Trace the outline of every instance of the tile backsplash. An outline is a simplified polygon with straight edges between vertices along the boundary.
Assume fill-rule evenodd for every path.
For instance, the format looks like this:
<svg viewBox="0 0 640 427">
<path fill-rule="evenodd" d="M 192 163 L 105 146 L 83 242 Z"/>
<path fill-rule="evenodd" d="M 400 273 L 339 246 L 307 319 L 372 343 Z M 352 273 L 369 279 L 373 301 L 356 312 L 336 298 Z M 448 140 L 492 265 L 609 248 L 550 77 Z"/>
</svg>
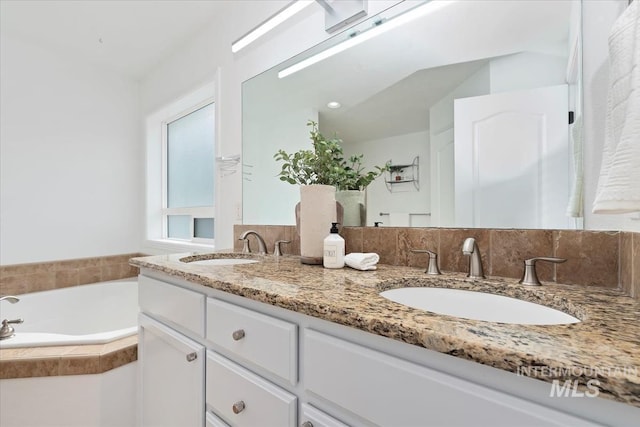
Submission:
<svg viewBox="0 0 640 427">
<path fill-rule="evenodd" d="M 138 276 L 138 269 L 129 265 L 127 260 L 142 254 L 136 253 L 119 255 L 76 259 L 38 263 L 19 264 L 0 266 L 0 295 L 13 295 L 54 289 Z"/>
<path fill-rule="evenodd" d="M 539 256 L 549 256 L 566 258 L 567 262 L 559 264 L 541 262 L 537 264 L 538 277 L 543 281 L 619 288 L 632 297 L 640 300 L 640 233 L 613 231 L 488 229 L 411 228 L 395 227 L 345 227 L 340 231 L 346 242 L 346 252 L 376 252 L 381 256 L 380 263 L 427 268 L 428 255 L 412 253 L 410 249 L 430 249 L 438 254 L 440 268 L 444 271 L 466 272 L 468 268 L 468 258 L 462 254 L 461 248 L 465 238 L 474 237 L 480 249 L 486 275 L 521 278 L 524 259 Z M 237 239 L 245 230 L 255 230 L 265 239 L 270 254 L 276 240 L 290 240 L 291 244 L 283 245 L 284 253 L 298 255 L 300 250 L 299 239 L 295 226 L 234 225 L 234 251 L 242 250 L 242 242 Z M 252 250 L 258 249 L 254 238 L 250 237 Z"/>
</svg>

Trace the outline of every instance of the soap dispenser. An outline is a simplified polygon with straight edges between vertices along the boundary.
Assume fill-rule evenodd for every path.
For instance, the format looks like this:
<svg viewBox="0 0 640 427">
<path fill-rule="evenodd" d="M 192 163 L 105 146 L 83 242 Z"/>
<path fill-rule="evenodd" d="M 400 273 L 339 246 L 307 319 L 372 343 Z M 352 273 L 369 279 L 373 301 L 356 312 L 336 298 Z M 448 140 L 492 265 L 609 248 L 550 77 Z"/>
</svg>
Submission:
<svg viewBox="0 0 640 427">
<path fill-rule="evenodd" d="M 324 239 L 323 264 L 324 268 L 343 268 L 345 264 L 344 260 L 345 256 L 345 240 L 339 235 L 338 223 L 334 221 L 330 230 L 330 234 Z"/>
</svg>

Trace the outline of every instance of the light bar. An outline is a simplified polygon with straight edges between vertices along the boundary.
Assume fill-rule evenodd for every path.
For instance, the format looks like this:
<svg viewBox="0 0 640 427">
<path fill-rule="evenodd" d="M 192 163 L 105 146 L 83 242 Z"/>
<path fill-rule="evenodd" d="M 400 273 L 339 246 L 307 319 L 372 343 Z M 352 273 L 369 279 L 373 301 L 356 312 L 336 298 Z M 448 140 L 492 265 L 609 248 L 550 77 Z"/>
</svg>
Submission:
<svg viewBox="0 0 640 427">
<path fill-rule="evenodd" d="M 364 42 L 388 31 L 456 2 L 455 0 L 432 0 L 428 2 L 394 18 L 376 24 L 371 28 L 361 33 L 356 34 L 350 38 L 317 54 L 305 59 L 278 72 L 278 77 L 283 78 L 339 53 Z"/>
<path fill-rule="evenodd" d="M 232 44 L 232 52 L 235 53 L 239 51 L 265 34 L 270 31 L 314 2 L 314 0 L 294 0 L 294 1 L 268 19 Z"/>
</svg>

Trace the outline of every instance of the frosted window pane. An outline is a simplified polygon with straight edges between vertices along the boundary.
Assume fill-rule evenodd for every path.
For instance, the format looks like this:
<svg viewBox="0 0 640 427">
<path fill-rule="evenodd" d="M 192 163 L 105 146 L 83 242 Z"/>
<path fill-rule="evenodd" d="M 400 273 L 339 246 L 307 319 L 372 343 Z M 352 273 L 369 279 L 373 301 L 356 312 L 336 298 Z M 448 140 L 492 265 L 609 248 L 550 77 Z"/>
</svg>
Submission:
<svg viewBox="0 0 640 427">
<path fill-rule="evenodd" d="M 214 218 L 194 218 L 194 237 L 199 238 L 203 238 L 214 239 Z"/>
<path fill-rule="evenodd" d="M 172 208 L 214 206 L 214 144 L 215 140 L 214 129 L 214 105 L 213 103 L 168 124 L 167 131 L 167 207 Z"/>
<path fill-rule="evenodd" d="M 167 218 L 167 232 L 169 238 L 186 239 L 192 239 L 190 225 L 191 217 L 190 215 L 168 215 Z"/>
</svg>

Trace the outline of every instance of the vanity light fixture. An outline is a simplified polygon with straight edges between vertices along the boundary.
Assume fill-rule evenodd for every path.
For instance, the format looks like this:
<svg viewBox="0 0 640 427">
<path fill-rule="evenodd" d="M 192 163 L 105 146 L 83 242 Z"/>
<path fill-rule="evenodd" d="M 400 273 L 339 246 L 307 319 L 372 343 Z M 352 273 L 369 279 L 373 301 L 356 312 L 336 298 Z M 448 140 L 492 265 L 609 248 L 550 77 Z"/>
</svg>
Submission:
<svg viewBox="0 0 640 427">
<path fill-rule="evenodd" d="M 316 0 L 294 0 L 285 7 L 236 41 L 232 43 L 232 52 L 236 53 L 265 34 L 270 31 L 314 2 Z"/>
<path fill-rule="evenodd" d="M 384 33 L 392 29 L 403 25 L 418 18 L 426 15 L 456 2 L 456 0 L 442 0 L 434 1 L 432 0 L 391 19 L 376 21 L 372 27 L 364 31 L 354 33 L 347 39 L 342 42 L 286 68 L 278 72 L 278 77 L 283 78 L 330 57 Z"/>
</svg>

